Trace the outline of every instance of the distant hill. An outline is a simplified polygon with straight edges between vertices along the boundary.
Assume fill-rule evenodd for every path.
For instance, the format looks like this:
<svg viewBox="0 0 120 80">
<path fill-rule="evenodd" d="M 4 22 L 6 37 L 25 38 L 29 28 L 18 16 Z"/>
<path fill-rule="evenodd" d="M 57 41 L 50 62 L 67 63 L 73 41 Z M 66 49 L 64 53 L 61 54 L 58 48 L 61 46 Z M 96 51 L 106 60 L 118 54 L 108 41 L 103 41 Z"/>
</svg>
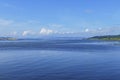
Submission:
<svg viewBox="0 0 120 80">
<path fill-rule="evenodd" d="M 16 38 L 10 37 L 0 37 L 0 40 L 18 40 Z"/>
<path fill-rule="evenodd" d="M 120 40 L 120 35 L 107 35 L 105 36 L 96 36 L 88 38 L 88 39 L 93 40 Z"/>
</svg>

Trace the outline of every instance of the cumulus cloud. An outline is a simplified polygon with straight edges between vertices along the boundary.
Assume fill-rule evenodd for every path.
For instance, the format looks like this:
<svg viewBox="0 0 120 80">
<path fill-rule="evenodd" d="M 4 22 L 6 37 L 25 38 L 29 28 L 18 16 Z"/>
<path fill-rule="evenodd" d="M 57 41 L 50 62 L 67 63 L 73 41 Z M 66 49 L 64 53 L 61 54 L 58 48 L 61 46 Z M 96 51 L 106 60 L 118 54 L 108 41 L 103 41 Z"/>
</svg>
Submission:
<svg viewBox="0 0 120 80">
<path fill-rule="evenodd" d="M 36 33 L 30 30 L 25 30 L 27 31 L 23 31 L 22 36 L 30 35 L 34 35 Z"/>
<path fill-rule="evenodd" d="M 87 28 L 82 31 L 83 32 L 78 32 L 81 34 L 85 34 L 89 36 L 92 35 L 92 36 L 97 35 L 108 35 L 119 34 L 120 27 L 108 27 L 104 28 L 98 27 L 100 28 Z"/>
<path fill-rule="evenodd" d="M 42 28 L 41 29 L 39 33 L 43 35 L 56 34 L 74 34 L 76 32 L 72 32 L 64 31 L 63 32 L 50 29 Z"/>
<path fill-rule="evenodd" d="M 107 32 L 101 29 L 103 28 L 87 28 L 83 31 L 86 33 L 92 33 L 90 34 L 95 33 Z"/>
<path fill-rule="evenodd" d="M 17 32 L 15 31 L 11 33 L 11 35 L 16 36 L 17 34 Z"/>
<path fill-rule="evenodd" d="M 64 34 L 67 35 L 65 34 L 69 35 L 74 34 L 72 35 L 77 34 L 78 34 L 82 36 L 82 34 L 91 35 L 99 35 L 114 34 L 119 34 L 120 26 L 120 25 L 115 26 L 117 27 L 113 26 L 109 27 L 110 26 L 104 27 L 89 27 L 89 26 L 85 28 L 82 28 L 79 30 L 72 28 L 70 29 L 66 27 L 61 26 L 63 25 L 55 24 L 49 24 L 49 25 L 47 24 L 43 25 L 38 22 L 40 21 L 34 21 L 34 20 L 23 22 L 19 22 L 11 20 L 4 19 L 0 19 L 0 31 L 1 35 L 8 35 L 12 36 L 10 35 L 17 36 L 17 35 L 24 36 L 34 36 L 49 35 L 55 35 L 53 34 L 64 35 Z M 34 26 L 36 27 L 33 27 Z"/>
<path fill-rule="evenodd" d="M 85 32 L 89 32 L 89 31 L 88 27 L 86 30 L 85 28 Z"/>
<path fill-rule="evenodd" d="M 53 33 L 56 32 L 50 29 L 42 28 L 41 29 L 39 33 L 44 35 L 48 35 Z"/>
</svg>

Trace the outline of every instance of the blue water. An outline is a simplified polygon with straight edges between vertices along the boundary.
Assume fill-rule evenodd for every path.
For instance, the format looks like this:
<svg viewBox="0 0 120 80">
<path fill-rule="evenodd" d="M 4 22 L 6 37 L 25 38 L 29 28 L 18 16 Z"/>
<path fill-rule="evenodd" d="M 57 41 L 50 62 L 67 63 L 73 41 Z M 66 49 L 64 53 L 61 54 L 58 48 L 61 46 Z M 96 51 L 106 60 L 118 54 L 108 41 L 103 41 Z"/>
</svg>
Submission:
<svg viewBox="0 0 120 80">
<path fill-rule="evenodd" d="M 76 39 L 78 40 L 73 39 L 75 40 L 28 40 L 8 41 L 0 41 L 0 80 L 120 80 L 120 42 L 116 41 L 99 41 L 81 40 Z"/>
</svg>

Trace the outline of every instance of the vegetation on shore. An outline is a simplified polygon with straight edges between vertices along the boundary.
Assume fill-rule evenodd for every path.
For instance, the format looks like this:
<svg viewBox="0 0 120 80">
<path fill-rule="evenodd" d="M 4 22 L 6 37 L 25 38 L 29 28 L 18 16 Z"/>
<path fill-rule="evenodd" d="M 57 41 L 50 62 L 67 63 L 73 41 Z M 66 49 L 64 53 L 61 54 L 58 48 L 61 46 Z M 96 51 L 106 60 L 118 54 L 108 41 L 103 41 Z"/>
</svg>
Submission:
<svg viewBox="0 0 120 80">
<path fill-rule="evenodd" d="M 120 41 L 120 35 L 107 35 L 105 36 L 96 36 L 88 38 L 86 39 L 91 40 L 111 40 L 115 41 L 117 41 L 115 40 Z M 4 40 L 2 41 L 6 40 L 10 41 L 19 40 L 17 38 L 9 37 L 0 37 L 0 40 Z"/>
<path fill-rule="evenodd" d="M 90 40 L 120 40 L 120 35 L 109 35 L 105 36 L 96 36 L 88 38 Z"/>
</svg>

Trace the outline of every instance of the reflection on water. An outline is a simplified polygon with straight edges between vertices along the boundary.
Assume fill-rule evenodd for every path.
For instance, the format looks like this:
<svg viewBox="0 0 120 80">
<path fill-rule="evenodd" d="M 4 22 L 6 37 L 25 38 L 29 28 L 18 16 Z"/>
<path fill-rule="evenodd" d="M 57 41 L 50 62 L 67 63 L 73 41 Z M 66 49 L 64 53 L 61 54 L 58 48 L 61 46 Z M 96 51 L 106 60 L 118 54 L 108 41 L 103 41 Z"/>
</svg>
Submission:
<svg viewBox="0 0 120 80">
<path fill-rule="evenodd" d="M 51 42 L 32 41 L 34 42 L 29 41 L 23 42 L 25 41 L 11 42 L 6 42 L 2 41 L 4 42 L 0 42 L 0 80 L 120 80 L 120 76 L 119 78 L 120 72 L 120 46 L 118 45 L 113 45 L 113 43 L 111 41 L 110 43 L 104 42 L 98 42 L 98 41 L 94 43 L 93 41 L 55 41 Z"/>
</svg>

